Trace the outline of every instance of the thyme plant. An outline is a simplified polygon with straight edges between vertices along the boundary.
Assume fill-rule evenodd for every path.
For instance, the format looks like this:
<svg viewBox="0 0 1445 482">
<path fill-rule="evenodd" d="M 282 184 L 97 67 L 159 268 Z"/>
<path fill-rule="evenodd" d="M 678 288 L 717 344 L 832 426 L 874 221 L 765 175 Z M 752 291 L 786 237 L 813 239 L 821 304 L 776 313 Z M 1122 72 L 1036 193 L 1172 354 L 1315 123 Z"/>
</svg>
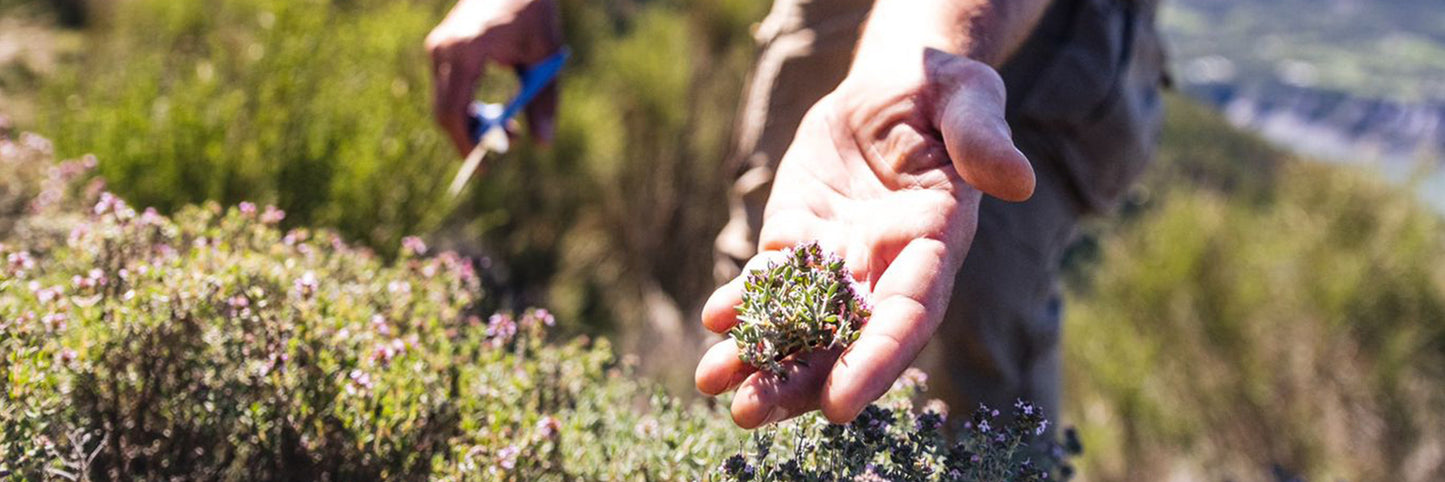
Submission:
<svg viewBox="0 0 1445 482">
<path fill-rule="evenodd" d="M 771 262 L 764 268 L 751 272 L 746 279 L 742 303 L 738 306 L 739 322 L 729 333 L 738 345 L 740 360 L 784 378 L 783 362 L 790 356 L 815 350 L 847 346 L 857 339 L 861 327 L 871 315 L 871 307 L 845 267 L 843 259 L 834 253 L 826 252 L 814 241 L 785 250 L 782 261 Z"/>
<path fill-rule="evenodd" d="M 792 481 L 1037 481 L 1072 478 L 1073 470 L 1066 458 L 1080 453 L 1082 449 L 1072 429 L 1064 430 L 1064 441 L 1059 444 L 1045 437 L 1049 423 L 1038 406 L 1021 400 L 1014 404 L 1012 417 L 1006 420 L 998 410 L 980 406 L 968 417 L 953 421 L 951 433 L 944 428 L 950 424 L 946 405 L 935 400 L 918 409 L 911 399 L 925 390 L 926 375 L 911 368 L 882 400 L 867 407 L 852 423 L 833 424 L 815 413 L 755 432 L 750 449 L 745 447 L 722 461 L 716 470 L 717 480 L 747 482 Z"/>
</svg>

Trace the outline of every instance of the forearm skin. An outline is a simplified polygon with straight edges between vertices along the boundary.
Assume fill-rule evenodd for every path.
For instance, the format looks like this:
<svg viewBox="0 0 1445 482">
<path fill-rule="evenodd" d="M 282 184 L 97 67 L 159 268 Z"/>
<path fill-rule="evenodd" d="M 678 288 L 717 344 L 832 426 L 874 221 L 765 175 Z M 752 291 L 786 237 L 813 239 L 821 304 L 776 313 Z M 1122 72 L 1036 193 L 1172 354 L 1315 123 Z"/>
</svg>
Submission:
<svg viewBox="0 0 1445 482">
<path fill-rule="evenodd" d="M 967 57 L 997 68 L 1017 50 L 1038 22 L 1050 0 L 877 0 L 859 43 L 856 66 L 882 65 L 905 58 L 910 60 L 927 48 Z"/>
</svg>

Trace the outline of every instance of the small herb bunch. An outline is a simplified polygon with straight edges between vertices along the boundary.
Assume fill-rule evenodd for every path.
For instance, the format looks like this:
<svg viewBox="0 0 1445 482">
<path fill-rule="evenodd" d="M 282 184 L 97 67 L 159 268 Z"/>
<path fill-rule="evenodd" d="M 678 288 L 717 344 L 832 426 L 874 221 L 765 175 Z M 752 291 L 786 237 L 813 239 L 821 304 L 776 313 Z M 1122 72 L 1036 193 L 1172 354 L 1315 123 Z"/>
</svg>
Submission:
<svg viewBox="0 0 1445 482">
<path fill-rule="evenodd" d="M 752 271 L 746 278 L 742 304 L 738 306 L 740 323 L 729 332 L 739 346 L 739 357 L 743 362 L 785 378 L 782 361 L 794 354 L 848 345 L 855 341 L 862 326 L 871 315 L 871 307 L 855 284 L 841 257 L 825 251 L 814 241 L 786 249 L 782 262 L 770 262 L 766 268 Z"/>
<path fill-rule="evenodd" d="M 855 420 L 845 425 L 832 424 L 816 413 L 754 433 L 753 450 L 742 450 L 723 461 L 717 469 L 718 479 L 732 481 L 1038 481 L 1071 478 L 1073 470 L 1065 459 L 1082 451 L 1071 429 L 1066 430 L 1063 445 L 1042 438 L 1049 424 L 1039 407 L 1021 400 L 1015 404 L 1011 423 L 1000 420 L 1000 411 L 981 406 L 948 436 L 944 428 L 948 421 L 947 408 L 936 400 L 917 410 L 909 397 L 921 392 L 925 378 L 922 373 L 911 369 L 879 403 L 867 407 Z"/>
</svg>

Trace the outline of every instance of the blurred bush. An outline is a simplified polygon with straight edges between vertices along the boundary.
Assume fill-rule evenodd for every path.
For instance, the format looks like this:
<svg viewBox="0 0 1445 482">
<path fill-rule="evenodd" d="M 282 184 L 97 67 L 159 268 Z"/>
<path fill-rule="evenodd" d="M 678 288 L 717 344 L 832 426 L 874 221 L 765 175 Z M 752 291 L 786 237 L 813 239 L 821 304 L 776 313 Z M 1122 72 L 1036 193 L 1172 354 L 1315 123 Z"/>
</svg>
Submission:
<svg viewBox="0 0 1445 482">
<path fill-rule="evenodd" d="M 1199 107 L 1175 101 L 1166 133 L 1164 156 L 1127 222 L 1100 230 L 1101 260 L 1071 289 L 1066 331 L 1070 423 L 1078 423 L 1087 448 L 1082 472 L 1103 480 L 1151 480 L 1182 473 L 1205 479 L 1339 479 L 1438 480 L 1445 475 L 1445 409 L 1445 240 L 1445 222 L 1401 188 L 1384 183 L 1368 172 L 1292 160 L 1231 128 Z"/>
<path fill-rule="evenodd" d="M 94 151 L 112 188 L 133 201 L 172 212 L 194 202 L 257 200 L 282 206 L 289 226 L 327 225 L 389 257 L 405 233 L 435 230 L 436 244 L 490 255 L 514 293 L 488 292 L 488 303 L 518 307 L 546 297 L 563 320 L 582 320 L 582 332 L 615 329 L 652 347 L 672 347 L 643 332 L 691 329 L 677 314 L 710 290 L 711 239 L 723 219 L 724 178 L 720 170 L 752 45 L 746 30 L 768 3 L 752 0 L 564 1 L 564 25 L 576 54 L 566 73 L 558 138 L 547 150 L 526 146 L 500 158 L 454 211 L 439 195 L 458 161 L 430 122 L 426 61 L 420 40 L 451 3 L 447 0 L 224 0 L 213 2 L 128 0 L 91 16 L 88 45 L 42 82 L 34 118 L 67 158 Z M 1331 477 L 1428 480 L 1445 478 L 1442 394 L 1445 360 L 1445 240 L 1440 218 L 1365 172 L 1302 164 L 1233 129 L 1203 107 L 1172 99 L 1159 161 L 1125 208 L 1122 223 L 1096 223 L 1072 259 L 1066 342 L 1069 415 L 1086 440 L 1083 473 L 1094 479 L 1147 480 L 1180 473 L 1204 478 Z M 393 422 L 419 430 L 418 420 L 383 411 L 345 425 L 309 411 L 298 411 L 344 439 Z M 6 358 L 51 376 L 58 343 L 114 341 L 114 334 L 57 341 L 44 353 Z M 632 453 L 606 439 L 630 435 L 586 429 L 599 461 Z M 403 453 L 402 445 L 357 441 L 324 447 L 340 461 L 365 442 L 387 453 Z M 301 274 L 277 258 L 266 258 L 280 274 L 253 274 L 280 288 Z M 612 408 L 586 423 L 621 428 L 634 413 Z M 191 210 L 185 217 L 203 227 L 226 222 L 221 213 Z M 66 261 L 46 283 L 67 283 L 80 261 Z M 76 359 L 112 356 L 105 346 L 80 344 Z M 489 78 L 482 91 L 490 99 L 506 95 L 506 80 Z M 408 268 L 367 257 L 363 266 L 392 274 Z M 137 320 L 140 340 L 175 335 Z M 585 394 L 578 407 L 629 403 Z M 499 455 L 504 445 L 470 441 L 479 454 Z M 335 371 L 323 386 L 344 391 L 343 371 Z M 521 434 L 526 422 L 514 422 L 492 434 Z M 63 245 L 69 228 L 52 228 L 48 239 Z M 27 286 L 6 288 L 33 304 Z M 337 320 L 364 330 L 366 319 Z M 353 286 L 378 287 L 359 274 Z"/>
<path fill-rule="evenodd" d="M 686 406 L 634 378 L 627 365 L 615 361 L 606 342 L 543 343 L 554 316 L 543 310 L 487 313 L 474 264 L 449 252 L 425 258 L 425 243 L 408 238 L 397 260 L 388 263 L 326 231 L 276 229 L 285 213 L 247 203 L 224 211 L 216 204 L 182 209 L 173 220 L 150 210 L 138 212 L 107 192 L 97 198 L 73 183 L 60 186 L 59 202 L 43 203 L 49 188 L 17 191 L 0 184 L 6 199 L 35 195 L 19 217 L 6 214 L 8 225 L 45 224 L 59 216 L 81 219 L 55 244 L 53 235 L 16 229 L 0 234 L 0 248 L 0 479 L 313 479 L 358 480 L 414 479 L 557 480 L 696 480 L 742 440 L 724 412 L 699 406 Z M 41 178 L 28 173 L 54 168 L 40 141 L 0 143 L 0 179 Z"/>
<path fill-rule="evenodd" d="M 57 245 L 52 231 L 0 230 L 0 438 L 0 480 L 85 479 L 282 480 L 798 480 L 803 470 L 829 481 L 837 470 L 898 480 L 1044 480 L 1067 472 L 1065 448 L 1037 442 L 1049 423 L 1034 405 L 1017 403 L 1015 423 L 1006 423 L 985 407 L 953 424 L 967 424 L 958 440 L 944 434 L 947 409 L 938 403 L 916 411 L 910 397 L 924 392 L 926 376 L 910 371 L 881 402 L 848 426 L 830 424 L 817 413 L 757 431 L 757 450 L 739 454 L 746 436 L 719 406 L 683 403 L 638 380 L 628 362 L 616 362 L 607 343 L 580 337 L 567 342 L 545 341 L 556 317 L 545 310 L 488 312 L 475 264 L 449 251 L 432 256 L 422 239 L 405 238 L 398 257 L 388 263 L 324 230 L 276 229 L 286 213 L 245 202 L 224 211 L 217 203 L 182 208 L 172 219 L 149 209 L 139 213 L 118 197 L 75 182 L 88 164 L 51 163 L 47 144 L 32 135 L 18 143 L 0 138 L 0 179 L 39 182 L 39 188 L 0 183 L 0 200 L 29 198 L 25 209 L 0 212 L 6 226 L 54 224 L 56 219 L 79 219 Z"/>
<path fill-rule="evenodd" d="M 576 54 L 566 70 L 558 136 L 550 148 L 525 147 L 493 160 L 491 171 L 457 207 L 442 199 L 442 189 L 460 161 L 431 122 L 429 66 L 420 41 L 453 2 L 446 0 L 395 2 L 372 0 L 227 0 L 212 2 L 118 1 L 95 19 L 88 45 L 42 87 L 37 129 L 52 136 L 64 157 L 93 152 L 104 158 L 100 171 L 126 199 L 167 212 L 204 199 L 232 203 L 245 199 L 274 203 L 289 213 L 288 225 L 326 225 L 387 255 L 405 233 L 434 232 L 437 242 L 469 253 L 493 255 L 517 305 L 550 297 L 567 318 L 588 320 L 587 332 L 606 330 L 621 320 L 654 319 L 653 309 L 627 310 L 653 298 L 676 313 L 689 307 L 712 289 L 710 239 L 723 222 L 725 182 L 720 166 L 730 138 L 732 114 L 752 52 L 748 26 L 762 14 L 766 2 L 731 0 L 714 2 L 660 1 L 594 2 L 563 0 L 564 26 Z M 510 80 L 499 74 L 485 80 L 481 93 L 492 100 L 509 96 Z"/>
</svg>

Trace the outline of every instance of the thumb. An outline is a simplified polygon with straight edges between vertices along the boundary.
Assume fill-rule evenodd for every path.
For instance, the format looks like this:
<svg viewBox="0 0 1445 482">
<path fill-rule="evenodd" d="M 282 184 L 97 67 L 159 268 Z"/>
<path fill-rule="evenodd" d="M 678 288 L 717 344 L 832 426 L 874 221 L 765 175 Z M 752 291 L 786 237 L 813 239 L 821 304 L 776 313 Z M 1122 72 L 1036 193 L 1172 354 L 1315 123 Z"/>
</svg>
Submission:
<svg viewBox="0 0 1445 482">
<path fill-rule="evenodd" d="M 929 74 L 941 89 L 942 107 L 935 111 L 935 124 L 939 130 L 952 163 L 966 182 L 983 192 L 1007 201 L 1025 201 L 1032 195 L 1035 185 L 1034 173 L 1028 159 L 1015 147 L 1005 116 L 1006 94 L 1002 79 L 992 68 L 982 63 L 933 50 L 929 64 L 938 66 L 929 70 Z"/>
</svg>

